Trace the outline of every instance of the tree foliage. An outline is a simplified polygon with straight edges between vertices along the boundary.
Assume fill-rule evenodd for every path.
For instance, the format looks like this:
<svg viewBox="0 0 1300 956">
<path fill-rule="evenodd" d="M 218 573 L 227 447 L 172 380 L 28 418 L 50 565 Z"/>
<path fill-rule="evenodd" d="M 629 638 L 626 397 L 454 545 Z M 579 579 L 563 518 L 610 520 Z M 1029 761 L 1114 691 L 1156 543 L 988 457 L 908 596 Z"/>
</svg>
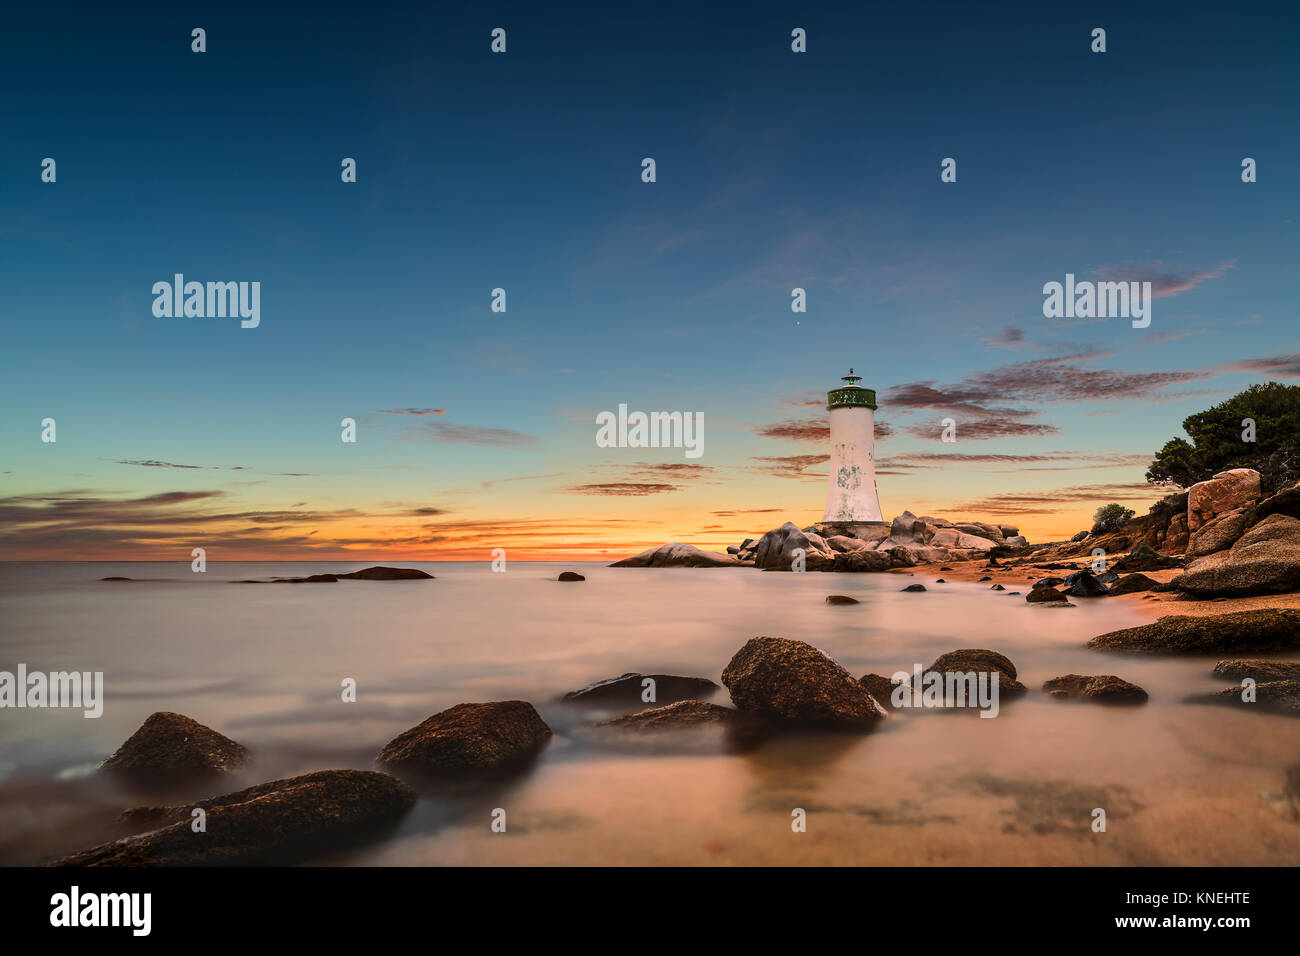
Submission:
<svg viewBox="0 0 1300 956">
<path fill-rule="evenodd" d="M 1092 534 L 1097 535 L 1116 530 L 1123 526 L 1134 517 L 1135 512 L 1116 503 L 1110 503 L 1099 508 L 1095 513 Z"/>
<path fill-rule="evenodd" d="M 1300 387 L 1270 382 L 1255 385 L 1215 406 L 1186 418 L 1181 425 L 1192 441 L 1177 437 L 1170 439 L 1157 453 L 1145 476 L 1150 483 L 1178 485 L 1185 488 L 1232 468 L 1250 468 L 1260 472 L 1265 491 L 1273 491 L 1300 479 Z M 1252 432 L 1247 422 L 1254 422 Z"/>
</svg>

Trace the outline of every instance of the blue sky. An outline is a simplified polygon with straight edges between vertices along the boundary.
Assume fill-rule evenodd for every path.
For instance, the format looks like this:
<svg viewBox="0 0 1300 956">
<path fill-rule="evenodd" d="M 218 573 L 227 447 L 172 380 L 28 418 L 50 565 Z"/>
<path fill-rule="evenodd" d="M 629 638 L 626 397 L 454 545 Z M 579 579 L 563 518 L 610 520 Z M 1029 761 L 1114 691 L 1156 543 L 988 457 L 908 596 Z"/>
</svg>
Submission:
<svg viewBox="0 0 1300 956">
<path fill-rule="evenodd" d="M 122 15 L 17 13 L 3 41 L 0 170 L 0 333 L 3 339 L 0 493 L 15 509 L 0 548 L 41 556 L 168 554 L 227 514 L 244 516 L 221 525 L 233 554 L 474 553 L 503 538 L 533 554 L 563 544 L 545 530 L 591 522 L 569 551 L 596 555 L 677 537 L 713 545 L 765 527 L 772 509 L 805 520 L 821 512 L 817 408 L 801 404 L 854 366 L 881 397 L 884 507 L 1015 519 L 1010 493 L 1042 498 L 1069 488 L 1130 489 L 1184 416 L 1257 381 L 1297 378 L 1298 13 L 1281 5 L 1097 7 L 1076 14 L 960 5 L 889 9 L 747 5 L 717 10 L 659 4 L 643 9 L 415 6 L 379 17 L 360 7 L 271 16 L 254 5 Z M 646 477 L 680 456 L 595 448 L 593 413 L 618 406 L 703 411 L 707 422 L 705 470 Z M 1087 279 L 1121 272 L 1157 280 L 1153 325 L 1043 319 L 1041 286 L 1070 272 Z M 178 271 L 195 280 L 262 282 L 262 325 L 243 331 L 235 320 L 153 317 L 151 286 Z M 1059 509 L 1021 508 L 1040 536 L 1077 530 L 1100 501 L 1063 495 Z M 71 492 L 105 506 L 47 536 L 49 498 Z M 207 495 L 151 518 L 114 507 L 171 492 Z M 959 446 L 938 446 L 930 424 L 960 403 Z M 994 437 L 962 438 L 962 415 L 1007 426 Z M 362 423 L 356 447 L 337 440 L 342 416 Z M 767 436 L 786 422 L 813 423 L 803 438 Z M 39 443 L 39 421 L 57 419 L 58 445 Z M 508 53 L 489 53 L 490 29 L 507 29 Z M 341 158 L 357 158 L 358 183 L 340 183 Z M 1258 160 L 1259 182 L 1241 183 L 1242 157 Z M 939 161 L 957 159 L 958 182 L 939 182 Z M 1107 29 L 1107 53 L 1089 52 L 1092 27 Z M 807 289 L 808 313 L 789 311 L 793 287 Z M 790 52 L 794 26 L 808 30 L 808 53 Z M 192 27 L 207 29 L 207 53 L 190 52 Z M 489 311 L 492 288 L 507 289 L 508 312 Z M 56 184 L 39 181 L 44 156 L 58 161 Z M 1023 460 L 907 459 L 937 453 Z M 657 183 L 639 178 L 645 156 L 657 160 Z M 925 382 L 940 404 L 917 404 Z"/>
</svg>

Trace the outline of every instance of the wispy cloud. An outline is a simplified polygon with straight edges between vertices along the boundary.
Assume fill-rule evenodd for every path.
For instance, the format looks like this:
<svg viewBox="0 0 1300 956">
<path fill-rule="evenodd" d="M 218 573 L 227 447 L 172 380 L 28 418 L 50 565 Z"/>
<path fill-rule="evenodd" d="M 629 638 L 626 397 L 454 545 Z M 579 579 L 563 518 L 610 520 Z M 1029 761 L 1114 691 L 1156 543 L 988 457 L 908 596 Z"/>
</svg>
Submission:
<svg viewBox="0 0 1300 956">
<path fill-rule="evenodd" d="M 1199 270 L 1171 269 L 1158 262 L 1146 264 L 1128 264 L 1103 267 L 1097 270 L 1097 274 L 1105 281 L 1150 281 L 1152 285 L 1152 295 L 1156 298 L 1170 297 L 1189 290 L 1208 280 L 1220 277 L 1235 266 L 1237 260 L 1230 260 L 1216 266 Z"/>
</svg>

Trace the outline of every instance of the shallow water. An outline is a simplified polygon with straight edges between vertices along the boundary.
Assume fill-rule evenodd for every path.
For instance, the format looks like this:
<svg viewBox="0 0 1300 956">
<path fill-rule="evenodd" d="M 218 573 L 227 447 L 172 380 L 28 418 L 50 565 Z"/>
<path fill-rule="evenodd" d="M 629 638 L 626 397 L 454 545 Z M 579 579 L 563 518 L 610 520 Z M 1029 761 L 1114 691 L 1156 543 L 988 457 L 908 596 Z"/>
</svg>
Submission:
<svg viewBox="0 0 1300 956">
<path fill-rule="evenodd" d="M 944 583 L 895 575 L 770 574 L 746 569 L 613 569 L 596 565 L 513 563 L 501 574 L 484 564 L 419 564 L 437 580 L 264 586 L 229 584 L 232 579 L 355 570 L 359 564 L 211 564 L 201 576 L 184 564 L 127 564 L 0 564 L 0 669 L 104 671 L 107 688 L 103 718 L 85 720 L 79 710 L 0 710 L 0 863 L 40 862 L 117 835 L 109 821 L 125 806 L 159 801 L 159 794 L 120 791 L 90 772 L 155 710 L 182 712 L 246 744 L 256 755 L 221 791 L 316 769 L 370 766 L 380 747 L 402 730 L 457 702 L 520 698 L 532 701 L 557 734 L 528 773 L 491 791 L 458 797 L 426 796 L 395 832 L 358 849 L 325 851 L 311 862 L 377 864 L 1300 864 L 1300 827 L 1272 801 L 1288 765 L 1300 762 L 1300 720 L 1183 703 L 1184 696 L 1226 686 L 1210 677 L 1214 658 L 1148 658 L 1101 654 L 1081 646 L 1095 634 L 1143 622 L 1131 604 L 1080 600 L 1074 609 L 1034 606 L 982 584 Z M 905 712 L 866 735 L 788 735 L 736 754 L 704 734 L 690 753 L 653 751 L 583 728 L 597 715 L 555 702 L 564 691 L 632 670 L 714 678 L 745 640 L 763 634 L 801 639 L 819 646 L 855 674 L 909 670 L 957 647 L 990 647 L 1011 657 L 1031 695 L 1004 703 L 997 719 Z M 1066 673 L 1115 673 L 1148 689 L 1149 705 L 1122 709 L 1056 702 L 1037 691 L 1043 681 Z M 579 568 L 589 580 L 565 585 L 554 579 L 562 568 Z M 859 606 L 827 607 L 828 593 L 855 595 Z M 356 679 L 358 702 L 341 701 L 341 681 Z M 807 811 L 807 833 L 791 832 L 793 809 Z M 491 832 L 491 813 L 506 810 L 506 833 Z M 1107 810 L 1106 833 L 1091 828 L 1097 807 Z M 915 580 L 931 588 L 924 595 L 899 592 Z M 155 579 L 129 583 L 99 582 L 108 575 Z M 1014 591 L 1024 578 L 1000 577 Z"/>
</svg>

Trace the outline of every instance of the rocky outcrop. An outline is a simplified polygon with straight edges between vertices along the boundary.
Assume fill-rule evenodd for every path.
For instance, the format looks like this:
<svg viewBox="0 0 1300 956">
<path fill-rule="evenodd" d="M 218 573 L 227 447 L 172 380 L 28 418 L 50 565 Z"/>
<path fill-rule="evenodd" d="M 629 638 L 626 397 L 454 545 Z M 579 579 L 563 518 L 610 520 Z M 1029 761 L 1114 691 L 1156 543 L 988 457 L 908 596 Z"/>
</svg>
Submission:
<svg viewBox="0 0 1300 956">
<path fill-rule="evenodd" d="M 377 566 L 350 573 L 337 574 L 336 577 L 343 579 L 368 580 L 402 580 L 433 579 L 434 576 L 418 569 Z"/>
<path fill-rule="evenodd" d="M 1281 489 L 1271 496 L 1261 501 L 1254 509 L 1254 515 L 1257 522 L 1275 514 L 1281 514 L 1300 519 L 1300 481 L 1288 487 Z"/>
<path fill-rule="evenodd" d="M 415 802 L 417 793 L 387 773 L 353 770 L 327 770 L 263 784 L 240 791 L 172 807 L 130 809 L 122 815 L 122 823 L 150 831 L 65 857 L 56 866 L 199 866 L 289 862 L 297 856 L 329 849 L 332 843 L 351 839 L 398 820 Z M 197 834 L 192 830 L 193 812 L 198 807 L 206 812 L 205 832 Z"/>
<path fill-rule="evenodd" d="M 1289 609 L 1260 609 L 1203 617 L 1169 616 L 1152 623 L 1099 635 L 1086 643 L 1090 649 L 1154 654 L 1169 653 L 1221 653 L 1227 651 L 1274 651 L 1300 648 L 1300 611 Z"/>
<path fill-rule="evenodd" d="M 161 783 L 181 782 L 188 778 L 228 772 L 243 763 L 248 754 L 247 748 L 186 716 L 171 712 L 155 712 L 100 766 L 103 771 Z"/>
<path fill-rule="evenodd" d="M 1042 689 L 1053 697 L 1059 699 L 1121 704 L 1141 704 L 1148 700 L 1148 693 L 1140 687 L 1113 675 L 1098 675 L 1088 676 L 1071 674 L 1049 680 L 1043 684 Z"/>
<path fill-rule="evenodd" d="M 581 582 L 586 580 L 585 576 L 579 573 L 570 571 L 565 571 L 560 573 L 557 580 L 561 582 Z"/>
<path fill-rule="evenodd" d="M 817 648 L 800 641 L 771 637 L 756 637 L 746 643 L 733 657 L 721 676 L 738 710 L 763 717 L 793 722 L 860 725 L 871 724 L 885 716 L 885 710 L 845 669 Z"/>
<path fill-rule="evenodd" d="M 694 546 L 675 542 L 671 542 L 649 549 L 634 556 L 612 563 L 609 567 L 685 567 L 694 568 L 717 567 L 751 567 L 751 563 L 732 555 L 704 551 Z"/>
<path fill-rule="evenodd" d="M 643 696 L 648 686 L 644 681 L 653 680 L 654 698 L 652 702 L 661 704 L 682 701 L 711 694 L 719 689 L 719 685 L 709 679 L 660 674 L 645 674 L 630 672 L 617 677 L 598 681 L 563 696 L 562 700 L 570 703 L 606 706 L 633 706 L 644 703 Z"/>
<path fill-rule="evenodd" d="M 1230 596 L 1284 592 L 1300 590 L 1300 520 L 1281 514 L 1274 514 L 1257 524 L 1239 538 L 1230 548 L 1196 559 L 1189 563 L 1184 573 L 1172 582 L 1176 588 L 1200 596 Z"/>
<path fill-rule="evenodd" d="M 805 559 L 818 556 L 832 561 L 835 553 L 822 537 L 814 532 L 804 533 L 791 522 L 786 522 L 779 527 L 761 536 L 754 548 L 754 562 L 756 567 L 770 571 L 793 571 L 797 551 L 801 551 Z"/>
<path fill-rule="evenodd" d="M 518 700 L 484 703 L 462 703 L 432 716 L 396 737 L 383 748 L 376 761 L 382 766 L 419 772 L 486 768 L 523 762 L 535 754 L 551 737 L 551 731 L 530 703 Z"/>
<path fill-rule="evenodd" d="M 1260 683 L 1279 680 L 1300 680 L 1300 662 L 1293 662 L 1259 659 L 1231 659 L 1218 662 L 1213 671 L 1214 676 L 1235 680 L 1250 678 Z"/>
<path fill-rule="evenodd" d="M 1261 496 L 1261 478 L 1260 473 L 1251 469 L 1238 468 L 1216 474 L 1210 479 L 1193 485 L 1188 491 L 1188 531 L 1194 534 L 1199 528 L 1219 515 L 1246 507 L 1258 501 Z"/>
<path fill-rule="evenodd" d="M 837 572 L 879 572 L 888 570 L 894 566 L 893 558 L 889 553 L 872 550 L 859 550 L 854 552 L 837 553 L 834 557 L 830 570 Z"/>
</svg>

